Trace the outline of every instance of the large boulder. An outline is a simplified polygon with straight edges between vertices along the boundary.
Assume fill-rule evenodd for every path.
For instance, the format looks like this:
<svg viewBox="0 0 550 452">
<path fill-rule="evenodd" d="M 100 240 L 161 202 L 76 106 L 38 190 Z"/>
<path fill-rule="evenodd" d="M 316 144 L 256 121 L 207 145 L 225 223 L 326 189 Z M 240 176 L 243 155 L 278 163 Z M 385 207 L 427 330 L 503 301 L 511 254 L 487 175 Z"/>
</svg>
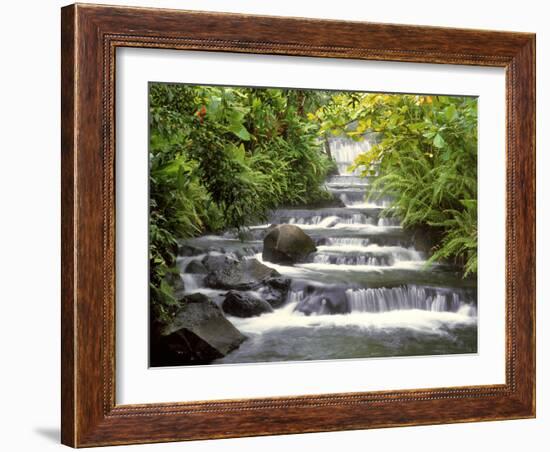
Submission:
<svg viewBox="0 0 550 452">
<path fill-rule="evenodd" d="M 223 357 L 236 348 L 246 339 L 225 317 L 221 309 L 204 294 L 196 293 L 182 298 L 182 307 L 170 324 L 151 329 L 151 367 L 163 366 L 193 364 L 206 364 Z"/>
<path fill-rule="evenodd" d="M 272 306 L 266 301 L 254 293 L 248 292 L 240 292 L 232 290 L 227 293 L 222 305 L 222 309 L 226 314 L 242 318 L 258 316 L 262 314 L 272 312 L 273 310 Z"/>
<path fill-rule="evenodd" d="M 295 225 L 283 224 L 275 227 L 271 228 L 264 238 L 263 252 L 262 257 L 264 261 L 289 265 L 299 262 L 303 262 L 311 252 L 317 251 L 314 241 L 299 227 Z"/>
<path fill-rule="evenodd" d="M 261 285 L 264 280 L 274 277 L 281 276 L 277 271 L 263 264 L 256 259 L 250 258 L 237 259 L 225 256 L 207 256 L 203 262 L 209 273 L 205 280 L 205 284 L 209 287 L 219 289 L 225 289 L 248 290 L 256 288 Z"/>
</svg>

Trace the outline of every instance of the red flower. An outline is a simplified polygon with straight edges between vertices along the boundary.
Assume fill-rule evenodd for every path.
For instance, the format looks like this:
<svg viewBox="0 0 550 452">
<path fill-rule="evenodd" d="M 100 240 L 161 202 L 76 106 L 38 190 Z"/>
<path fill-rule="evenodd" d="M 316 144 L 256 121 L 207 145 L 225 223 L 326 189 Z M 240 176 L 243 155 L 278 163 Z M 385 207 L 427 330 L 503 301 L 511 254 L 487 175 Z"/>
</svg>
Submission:
<svg viewBox="0 0 550 452">
<path fill-rule="evenodd" d="M 199 119 L 201 123 L 202 124 L 207 111 L 205 106 L 203 104 L 202 106 L 195 114 Z"/>
</svg>

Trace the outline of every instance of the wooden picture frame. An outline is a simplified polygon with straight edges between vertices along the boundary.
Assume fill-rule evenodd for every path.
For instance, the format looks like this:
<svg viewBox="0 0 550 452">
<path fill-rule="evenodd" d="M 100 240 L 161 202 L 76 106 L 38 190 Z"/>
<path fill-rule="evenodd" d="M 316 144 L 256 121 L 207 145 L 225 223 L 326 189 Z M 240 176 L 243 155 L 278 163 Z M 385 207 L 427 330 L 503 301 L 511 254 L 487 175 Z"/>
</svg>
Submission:
<svg viewBox="0 0 550 452">
<path fill-rule="evenodd" d="M 495 420 L 535 417 L 535 38 L 534 34 L 321 20 L 75 4 L 62 8 L 62 433 L 62 443 L 75 447 L 188 440 Z M 334 394 L 200 402 L 180 402 L 140 405 L 116 405 L 115 400 L 115 95 L 115 50 L 119 47 L 138 47 L 302 56 L 501 67 L 506 69 L 506 384 L 499 385 Z"/>
</svg>

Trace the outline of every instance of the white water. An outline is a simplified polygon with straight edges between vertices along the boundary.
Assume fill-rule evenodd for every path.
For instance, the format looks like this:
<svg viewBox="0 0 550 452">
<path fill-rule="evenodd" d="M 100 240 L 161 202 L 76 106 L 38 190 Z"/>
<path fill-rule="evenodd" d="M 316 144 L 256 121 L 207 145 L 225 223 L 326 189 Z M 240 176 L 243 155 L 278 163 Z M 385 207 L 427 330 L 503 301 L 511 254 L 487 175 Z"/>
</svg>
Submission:
<svg viewBox="0 0 550 452">
<path fill-rule="evenodd" d="M 420 261 L 400 261 L 390 265 L 375 265 L 375 263 L 354 265 L 350 264 L 337 264 L 315 263 L 296 264 L 300 268 L 316 271 L 343 270 L 350 272 L 362 273 L 373 272 L 381 272 L 388 269 L 397 270 L 420 270 L 424 268 L 424 262 Z"/>
<path fill-rule="evenodd" d="M 330 149 L 332 157 L 338 164 L 343 165 L 347 163 L 349 164 L 353 163 L 356 158 L 363 153 L 367 152 L 371 149 L 372 145 L 371 141 L 366 137 L 359 141 L 353 141 L 346 138 L 332 138 L 330 141 Z M 348 172 L 343 172 L 340 174 L 351 174 Z"/>
<path fill-rule="evenodd" d="M 476 319 L 468 313 L 466 309 L 455 312 L 428 311 L 415 309 L 390 311 L 381 313 L 361 312 L 354 312 L 349 314 L 315 315 L 306 316 L 294 310 L 298 302 L 288 304 L 284 307 L 273 312 L 256 317 L 246 319 L 230 317 L 231 322 L 241 331 L 245 334 L 261 334 L 269 331 L 305 327 L 313 328 L 354 327 L 365 329 L 392 329 L 403 328 L 432 333 L 447 334 L 447 327 L 458 325 L 475 325 Z"/>
<path fill-rule="evenodd" d="M 309 217 L 290 217 L 287 224 L 294 224 L 302 226 L 332 227 L 337 224 L 353 225 L 358 224 L 362 225 L 365 224 L 369 224 L 373 225 L 375 222 L 373 218 L 361 213 L 350 214 L 350 216 L 345 218 L 336 215 L 332 215 L 324 217 L 321 215 L 316 215 Z"/>
<path fill-rule="evenodd" d="M 386 232 L 397 231 L 401 229 L 399 225 L 391 226 L 387 226 L 364 223 L 355 223 L 345 220 L 342 221 L 339 217 L 335 216 L 324 218 L 319 224 L 300 224 L 299 227 L 305 230 L 324 229 L 338 229 L 351 230 L 357 232 L 358 234 L 362 233 L 367 234 L 382 234 Z"/>
<path fill-rule="evenodd" d="M 261 253 L 252 256 L 263 264 L 276 270 L 284 276 L 293 277 L 298 277 L 307 278 L 308 274 L 307 271 L 318 272 L 324 272 L 328 270 L 342 270 L 359 273 L 372 272 L 380 272 L 387 269 L 414 270 L 422 269 L 425 265 L 425 261 L 404 261 L 404 260 L 396 262 L 392 265 L 377 265 L 373 263 L 369 264 L 334 264 L 317 262 L 296 264 L 292 266 L 277 264 L 263 260 Z"/>
<path fill-rule="evenodd" d="M 413 248 L 407 248 L 399 246 L 382 246 L 375 244 L 363 244 L 365 239 L 349 239 L 352 240 L 356 240 L 356 242 L 349 242 L 349 244 L 333 245 L 322 245 L 317 247 L 318 252 L 336 252 L 340 251 L 345 252 L 378 253 L 385 252 L 390 254 L 394 258 L 400 260 L 420 261 L 424 260 L 421 252 L 418 251 Z"/>
<path fill-rule="evenodd" d="M 325 254 L 318 254 L 314 256 L 313 263 L 318 264 L 343 265 L 353 265 L 380 266 L 390 266 L 387 259 L 383 257 L 373 256 L 366 256 L 362 255 L 349 257 L 340 255 L 341 256 L 333 256 Z"/>
<path fill-rule="evenodd" d="M 369 239 L 362 238 L 348 237 L 331 237 L 326 241 L 331 245 L 337 247 L 344 247 L 347 249 L 351 248 L 352 249 L 356 249 L 360 248 L 365 247 L 370 243 Z"/>
<path fill-rule="evenodd" d="M 340 198 L 348 208 L 349 207 L 365 209 L 380 208 L 385 208 L 391 205 L 390 201 L 386 200 L 373 201 L 369 202 L 363 201 L 362 200 L 356 201 L 349 200 L 345 194 L 340 196 Z"/>
<path fill-rule="evenodd" d="M 310 271 L 302 265 L 289 266 L 285 265 L 277 264 L 267 261 L 264 261 L 261 252 L 253 256 L 256 259 L 261 263 L 279 272 L 282 276 L 301 278 L 307 278 Z"/>
<path fill-rule="evenodd" d="M 185 273 L 181 273 L 180 275 L 184 283 L 185 291 L 189 293 L 193 293 L 198 291 L 201 287 L 199 284 L 198 280 L 198 276 L 194 274 Z"/>
<path fill-rule="evenodd" d="M 431 294 L 423 287 L 411 286 L 406 287 L 386 288 L 352 289 L 347 289 L 346 295 L 351 307 L 351 311 L 366 312 L 384 312 L 396 310 L 403 310 L 418 309 L 426 311 L 445 312 L 458 312 L 461 308 L 465 308 L 469 307 L 462 301 L 457 293 L 446 294 L 439 290 Z"/>
</svg>

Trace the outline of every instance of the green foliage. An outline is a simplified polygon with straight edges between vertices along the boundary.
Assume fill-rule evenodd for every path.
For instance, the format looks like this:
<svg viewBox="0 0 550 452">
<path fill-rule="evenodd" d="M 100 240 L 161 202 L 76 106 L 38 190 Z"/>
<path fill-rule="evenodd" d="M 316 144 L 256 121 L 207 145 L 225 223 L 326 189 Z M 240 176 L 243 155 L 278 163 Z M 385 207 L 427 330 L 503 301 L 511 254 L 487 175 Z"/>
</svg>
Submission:
<svg viewBox="0 0 550 452">
<path fill-rule="evenodd" d="M 150 137 L 150 270 L 151 298 L 156 317 L 163 319 L 170 315 L 174 301 L 169 282 L 174 269 L 178 240 L 205 233 L 231 228 L 240 231 L 250 225 L 265 219 L 268 211 L 283 205 L 298 205 L 318 202 L 330 197 L 321 185 L 332 165 L 318 137 L 319 125 L 308 120 L 308 115 L 331 97 L 327 93 L 298 90 L 237 88 L 173 85 L 156 83 L 150 85 L 149 101 Z"/>
<path fill-rule="evenodd" d="M 379 142 L 358 158 L 352 167 L 361 169 L 363 175 L 376 178 L 368 196 L 392 195 L 396 201 L 383 214 L 402 217 L 404 227 L 427 227 L 438 231 L 441 238 L 430 260 L 452 260 L 464 266 L 465 275 L 477 272 L 477 103 L 475 99 L 442 96 L 391 95 L 295 90 L 191 86 L 153 83 L 149 91 L 150 165 L 150 294 L 155 318 L 162 320 L 173 314 L 176 305 L 171 284 L 177 274 L 175 268 L 178 240 L 209 232 L 233 229 L 243 235 L 247 226 L 265 220 L 268 211 L 283 206 L 317 204 L 331 198 L 321 184 L 335 165 L 325 153 L 324 142 L 327 136 L 345 134 L 360 141 L 367 132 L 376 132 Z"/>
<path fill-rule="evenodd" d="M 473 274 L 477 273 L 477 200 L 470 200 L 471 206 L 461 211 L 451 210 L 445 213 L 446 219 L 432 225 L 444 228 L 446 234 L 443 238 L 440 246 L 432 256 L 430 261 L 434 261 L 456 257 L 462 258 L 464 266 L 464 271 L 465 275 Z"/>
<path fill-rule="evenodd" d="M 395 199 L 392 205 L 383 214 L 400 217 L 404 227 L 428 227 L 436 230 L 441 239 L 429 261 L 450 260 L 463 266 L 465 276 L 477 272 L 477 99 L 463 97 L 367 94 L 351 93 L 335 96 L 332 103 L 320 109 L 314 117 L 321 123 L 321 131 L 336 134 L 345 134 L 360 141 L 368 131 L 377 133 L 378 141 L 369 151 L 360 155 L 350 169 L 361 168 L 363 176 L 370 176 L 375 179 L 368 192 L 370 199 L 389 194 Z"/>
</svg>

